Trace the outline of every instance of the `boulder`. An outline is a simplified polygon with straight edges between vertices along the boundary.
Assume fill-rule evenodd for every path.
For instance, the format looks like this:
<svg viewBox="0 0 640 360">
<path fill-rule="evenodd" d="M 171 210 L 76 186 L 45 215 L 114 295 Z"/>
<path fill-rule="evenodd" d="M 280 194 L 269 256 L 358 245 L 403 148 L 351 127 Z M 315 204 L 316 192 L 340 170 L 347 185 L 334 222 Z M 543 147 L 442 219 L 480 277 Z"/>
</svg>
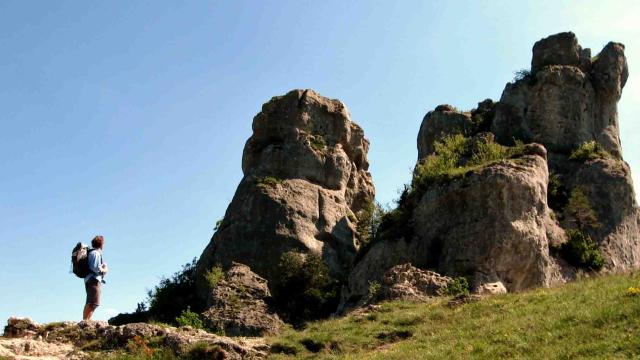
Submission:
<svg viewBox="0 0 640 360">
<path fill-rule="evenodd" d="M 395 266 L 388 270 L 383 277 L 380 288 L 375 294 L 369 294 L 374 296 L 375 301 L 401 299 L 406 300 L 423 301 L 433 297 L 446 295 L 447 287 L 453 280 L 452 278 L 430 271 L 419 269 L 408 263 Z"/>
<path fill-rule="evenodd" d="M 271 297 L 267 281 L 252 272 L 248 266 L 234 263 L 230 269 L 224 274 L 224 278 L 220 279 L 211 292 L 207 302 L 207 310 L 202 313 L 206 329 L 222 332 L 228 336 L 264 336 L 277 334 L 284 324 L 277 314 L 270 310 L 267 304 Z"/>
<path fill-rule="evenodd" d="M 278 282 L 278 264 L 283 253 L 289 251 L 318 254 L 323 259 L 335 276 L 342 277 L 347 275 L 360 244 L 356 230 L 357 222 L 374 199 L 374 189 L 368 169 L 367 154 L 369 143 L 360 127 L 351 121 L 347 109 L 340 101 L 328 99 L 311 90 L 294 90 L 283 96 L 274 97 L 262 107 L 262 111 L 254 118 L 252 135 L 245 145 L 242 164 L 244 176 L 225 214 L 223 222 L 200 257 L 197 267 L 199 294 L 204 298 L 209 295 L 202 274 L 216 265 L 227 269 L 235 262 L 246 264 L 257 274 L 269 281 L 270 286 Z"/>
<path fill-rule="evenodd" d="M 540 40 L 534 44 L 532 51 L 531 71 L 536 72 L 549 65 L 566 65 L 579 67 L 581 63 L 581 57 L 590 55 L 590 51 L 583 53 L 582 47 L 578 44 L 578 40 L 574 33 L 570 32 L 562 32 Z"/>
<path fill-rule="evenodd" d="M 11 338 L 30 337 L 36 334 L 42 329 L 42 325 L 41 325 L 29 318 L 25 317 L 12 317 L 8 319 L 7 324 L 4 329 L 4 334 L 3 336 Z"/>
<path fill-rule="evenodd" d="M 435 152 L 434 143 L 440 140 L 445 136 L 460 134 L 468 134 L 473 131 L 474 127 L 472 120 L 472 116 L 471 112 L 462 112 L 449 105 L 439 105 L 433 111 L 429 111 L 423 119 L 418 135 L 417 145 L 418 147 L 418 160 L 422 159 Z"/>
<path fill-rule="evenodd" d="M 476 292 L 480 295 L 491 295 L 504 294 L 508 293 L 506 288 L 502 282 L 491 282 L 493 283 L 488 283 L 482 284 L 476 288 Z"/>
</svg>

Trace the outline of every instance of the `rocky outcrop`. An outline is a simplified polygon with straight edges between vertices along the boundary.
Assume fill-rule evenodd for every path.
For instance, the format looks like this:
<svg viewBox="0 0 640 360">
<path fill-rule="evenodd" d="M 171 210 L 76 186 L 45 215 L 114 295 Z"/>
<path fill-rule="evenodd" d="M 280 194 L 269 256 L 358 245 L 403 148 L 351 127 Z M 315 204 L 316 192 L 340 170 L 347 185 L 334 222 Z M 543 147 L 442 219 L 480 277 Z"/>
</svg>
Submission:
<svg viewBox="0 0 640 360">
<path fill-rule="evenodd" d="M 346 107 L 339 101 L 325 98 L 311 90 L 294 90 L 283 96 L 273 97 L 253 120 L 253 134 L 245 145 L 242 164 L 244 176 L 225 214 L 223 222 L 200 257 L 197 268 L 200 279 L 199 286 L 201 296 L 207 296 L 207 286 L 202 280 L 203 273 L 217 264 L 227 269 L 233 261 L 245 264 L 253 271 L 269 281 L 270 286 L 278 282 L 278 264 L 283 253 L 290 250 L 320 255 L 335 276 L 346 276 L 359 247 L 356 225 L 358 218 L 374 197 L 374 189 L 368 169 L 367 153 L 369 145 L 362 129 L 351 121 Z"/>
<path fill-rule="evenodd" d="M 89 359 L 88 354 L 77 349 L 72 344 L 65 344 L 51 343 L 40 340 L 14 338 L 10 339 L 0 338 L 0 358 L 10 360 L 32 360 L 36 359 L 41 360 L 78 360 Z"/>
<path fill-rule="evenodd" d="M 554 276 L 553 263 L 549 257 L 547 225 L 553 224 L 546 204 L 548 175 L 545 158 L 534 155 L 526 155 L 519 159 L 500 162 L 473 173 L 463 179 L 441 186 L 434 186 L 426 191 L 414 212 L 415 233 L 427 266 L 434 266 L 442 274 L 472 275 L 474 285 L 478 286 L 484 283 L 502 281 L 511 292 L 534 286 L 551 284 Z"/>
<path fill-rule="evenodd" d="M 640 218 L 628 165 L 623 161 L 618 128 L 617 104 L 628 76 L 623 44 L 610 43 L 593 59 L 590 50 L 581 48 L 574 33 L 561 33 L 541 40 L 534 45 L 531 72 L 521 72 L 517 81 L 507 84 L 499 102 L 486 101 L 470 112 L 461 112 L 449 105 L 440 105 L 425 115 L 418 137 L 418 156 L 419 164 L 437 151 L 435 144 L 446 136 L 461 134 L 470 138 L 469 145 L 493 137 L 480 132 L 490 130 L 500 144 L 510 145 L 523 143 L 523 156 L 486 164 L 447 181 L 436 182 L 419 191 L 410 187 L 394 216 L 403 220 L 401 233 L 385 234 L 363 255 L 352 272 L 342 299 L 342 307 L 356 303 L 366 294 L 367 284 L 382 279 L 385 271 L 398 264 L 409 262 L 422 269 L 432 269 L 448 276 L 465 276 L 471 279 L 474 290 L 479 293 L 498 293 L 561 283 L 575 277 L 576 269 L 567 263 L 557 251 L 569 239 L 565 230 L 576 228 L 579 224 L 572 220 L 567 199 L 572 192 L 579 191 L 584 208 L 579 211 L 594 212 L 594 224 L 578 229 L 595 240 L 608 270 L 621 271 L 640 268 Z M 592 141 L 606 151 L 585 160 L 569 155 L 583 144 Z M 559 190 L 565 199 L 550 206 L 548 198 L 558 197 Z M 554 184 L 553 195 L 547 194 L 551 171 Z"/>
<path fill-rule="evenodd" d="M 585 195 L 595 212 L 598 224 L 597 228 L 589 229 L 590 236 L 597 241 L 606 263 L 605 268 L 616 271 L 626 271 L 640 268 L 640 212 L 636 203 L 636 199 L 629 167 L 625 162 L 615 158 L 602 158 L 585 161 L 572 161 L 561 155 L 554 155 L 549 162 L 550 170 L 558 177 L 568 193 L 573 189 L 579 189 Z M 557 209 L 559 215 L 563 213 L 562 209 Z"/>
<path fill-rule="evenodd" d="M 228 336 L 264 336 L 277 334 L 284 324 L 277 314 L 270 310 L 267 303 L 271 299 L 271 294 L 267 285 L 267 281 L 255 274 L 245 265 L 234 263 L 230 269 L 224 274 L 224 278 L 220 279 L 210 294 L 207 303 L 208 309 L 202 314 L 206 328 L 218 332 L 222 332 Z"/>
<path fill-rule="evenodd" d="M 478 104 L 477 108 L 470 111 L 461 111 L 450 105 L 440 105 L 425 115 L 421 124 L 417 140 L 418 156 L 418 160 L 422 159 L 435 152 L 435 143 L 442 140 L 442 137 L 460 134 L 467 136 L 480 132 L 488 131 L 490 126 L 490 120 L 493 118 L 495 110 L 495 103 L 490 99 L 486 99 Z"/>
<path fill-rule="evenodd" d="M 432 271 L 421 270 L 409 264 L 402 264 L 391 268 L 385 274 L 377 291 L 373 291 L 370 284 L 370 294 L 374 301 L 403 299 L 404 300 L 424 301 L 428 298 L 445 295 L 449 284 L 454 280 L 449 277 L 441 275 Z"/>
<path fill-rule="evenodd" d="M 624 53 L 624 45 L 617 43 L 610 43 L 593 59 L 589 58 L 590 50 L 580 48 L 574 33 L 561 33 L 539 41 L 534 46 L 531 73 L 523 78 L 507 85 L 497 106 L 492 128 L 498 140 L 504 143 L 511 143 L 514 138 L 529 142 L 541 143 L 550 151 L 568 153 L 584 142 L 595 140 L 616 157 L 621 157 L 617 108 L 617 104 L 628 76 L 627 62 Z"/>
<path fill-rule="evenodd" d="M 609 42 L 595 58 L 590 58 L 590 50 L 581 48 L 574 33 L 561 33 L 541 40 L 534 45 L 531 75 L 507 85 L 497 106 L 492 128 L 498 140 L 507 143 L 514 139 L 539 142 L 549 150 L 549 167 L 551 172 L 562 180 L 568 192 L 578 189 L 582 190 L 596 211 L 599 222 L 602 226 L 589 230 L 591 237 L 597 241 L 605 259 L 607 268 L 615 271 L 628 270 L 640 267 L 640 229 L 638 225 L 639 213 L 635 198 L 629 167 L 622 159 L 622 149 L 620 144 L 617 105 L 628 77 L 628 70 L 623 44 Z M 613 156 L 589 161 L 569 161 L 567 155 L 582 144 L 593 140 Z M 554 209 L 561 213 L 564 209 Z"/>
<path fill-rule="evenodd" d="M 178 356 L 192 355 L 194 344 L 210 349 L 209 358 L 236 359 L 253 359 L 267 357 L 268 347 L 263 339 L 231 338 L 220 336 L 188 327 L 178 328 L 142 323 L 134 323 L 121 326 L 112 326 L 105 322 L 83 321 L 79 323 L 69 322 L 38 324 L 29 319 L 10 318 L 0 341 L 0 355 L 12 359 L 86 359 L 99 357 L 100 351 L 110 351 L 131 348 L 147 349 L 152 352 L 154 347 L 161 346 L 170 349 Z M 25 326 L 30 330 L 24 332 Z"/>
<path fill-rule="evenodd" d="M 472 117 L 471 112 L 462 112 L 449 105 L 439 105 L 433 111 L 429 111 L 423 119 L 418 135 L 418 158 L 421 159 L 434 152 L 435 150 L 434 146 L 435 142 L 441 140 L 444 136 L 460 134 L 468 134 L 473 131 L 474 125 L 472 121 Z"/>
<path fill-rule="evenodd" d="M 419 268 L 430 269 L 449 276 L 466 276 L 471 278 L 473 289 L 479 288 L 486 283 L 502 282 L 510 292 L 537 286 L 547 286 L 562 281 L 558 267 L 549 254 L 549 241 L 564 241 L 550 238 L 563 236 L 563 232 L 551 218 L 551 212 L 547 206 L 547 188 L 548 174 L 544 153 L 497 162 L 471 172 L 465 176 L 447 183 L 431 186 L 421 196 L 412 211 L 410 225 L 413 230 L 413 237 L 383 240 L 374 245 L 356 266 L 350 277 L 347 290 L 343 296 L 342 309 L 364 297 L 369 283 L 379 281 L 385 270 L 399 263 L 410 262 Z M 542 147 L 531 146 L 531 153 L 545 151 Z"/>
</svg>

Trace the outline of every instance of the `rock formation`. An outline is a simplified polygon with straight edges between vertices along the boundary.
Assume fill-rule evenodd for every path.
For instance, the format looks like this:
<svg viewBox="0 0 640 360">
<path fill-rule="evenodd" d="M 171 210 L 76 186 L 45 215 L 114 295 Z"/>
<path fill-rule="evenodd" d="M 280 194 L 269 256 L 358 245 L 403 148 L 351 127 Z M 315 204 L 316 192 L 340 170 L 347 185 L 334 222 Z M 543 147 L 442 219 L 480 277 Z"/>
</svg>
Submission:
<svg viewBox="0 0 640 360">
<path fill-rule="evenodd" d="M 470 277 L 474 290 L 481 293 L 516 291 L 537 286 L 550 286 L 571 279 L 577 270 L 558 255 L 558 249 L 569 240 L 565 230 L 577 228 L 595 241 L 604 260 L 605 270 L 621 271 L 640 267 L 640 219 L 628 165 L 623 161 L 618 127 L 617 104 L 628 76 L 623 44 L 609 43 L 596 57 L 591 58 L 589 49 L 582 49 L 573 33 L 561 33 L 541 40 L 534 45 L 531 71 L 521 72 L 515 82 L 507 84 L 499 102 L 484 101 L 471 112 L 462 112 L 449 105 L 440 105 L 425 116 L 418 137 L 419 164 L 435 153 L 435 143 L 447 136 L 461 134 L 471 138 L 471 143 L 488 136 L 481 133 L 490 130 L 501 145 L 517 145 L 525 150 L 520 155 L 469 169 L 463 176 L 431 184 L 421 191 L 405 192 L 395 215 L 402 218 L 404 231 L 383 235 L 360 258 L 352 272 L 342 300 L 343 309 L 365 297 L 370 283 L 381 279 L 386 270 L 396 265 L 409 262 L 420 268 L 434 270 L 445 275 Z M 594 213 L 592 227 L 579 227 L 566 200 L 549 204 L 550 173 L 553 180 L 553 193 L 563 190 L 565 197 L 578 192 L 586 214 Z M 571 153 L 589 141 L 602 155 L 580 160 Z"/>
<path fill-rule="evenodd" d="M 273 335 L 279 332 L 283 324 L 279 317 L 270 310 L 266 302 L 272 297 L 267 285 L 267 281 L 255 274 L 245 265 L 234 263 L 231 267 L 218 282 L 211 292 L 207 302 L 207 309 L 203 314 L 205 328 L 215 331 L 221 331 L 228 336 L 260 336 Z"/>
<path fill-rule="evenodd" d="M 526 142 L 533 141 L 543 144 L 549 152 L 549 168 L 551 173 L 562 179 L 567 189 L 581 189 L 595 209 L 600 225 L 597 229 L 590 229 L 590 235 L 598 242 L 610 270 L 626 270 L 640 267 L 640 220 L 629 168 L 622 158 L 622 150 L 619 135 L 617 105 L 628 77 L 627 62 L 624 53 L 624 44 L 609 42 L 599 54 L 591 59 L 589 49 L 582 49 L 573 33 L 568 32 L 554 35 L 541 40 L 534 45 L 532 63 L 530 75 L 506 86 L 497 107 L 491 127 L 500 142 L 509 143 L 515 138 Z M 581 162 L 568 160 L 568 155 L 582 144 L 593 140 L 613 156 Z"/>
<path fill-rule="evenodd" d="M 19 359 L 94 359 L 89 352 L 110 350 L 134 346 L 147 350 L 153 340 L 155 346 L 163 346 L 172 350 L 177 356 L 189 356 L 194 344 L 206 345 L 212 353 L 201 358 L 241 359 L 253 359 L 266 357 L 269 348 L 263 339 L 233 339 L 186 327 L 178 328 L 142 323 L 134 323 L 121 326 L 111 326 L 104 322 L 84 321 L 79 323 L 65 322 L 46 324 L 38 324 L 27 318 L 10 318 L 0 341 L 0 356 Z"/>
<path fill-rule="evenodd" d="M 272 283 L 278 281 L 278 264 L 283 253 L 293 251 L 320 255 L 336 277 L 346 277 L 360 245 L 356 230 L 357 221 L 374 198 L 374 189 L 368 169 L 367 153 L 369 145 L 362 129 L 352 121 L 346 108 L 340 101 L 325 98 L 311 90 L 294 90 L 283 96 L 273 97 L 253 119 L 253 134 L 245 145 L 242 163 L 244 176 L 226 212 L 221 225 L 200 257 L 197 269 L 199 276 L 218 264 L 227 270 L 233 261 L 247 265 L 257 274 Z M 199 287 L 201 296 L 207 295 L 207 285 L 201 279 Z"/>
<path fill-rule="evenodd" d="M 370 285 L 369 290 L 370 301 L 375 302 L 383 300 L 394 300 L 401 299 L 406 300 L 423 301 L 429 298 L 433 297 L 446 295 L 448 285 L 454 280 L 450 277 L 442 276 L 434 272 L 419 269 L 409 264 L 402 264 L 389 269 L 383 276 L 379 289 L 376 289 Z"/>
<path fill-rule="evenodd" d="M 589 49 L 582 49 L 573 33 L 562 33 L 540 40 L 534 45 L 531 72 L 522 79 L 507 85 L 497 106 L 492 128 L 499 141 L 507 143 L 515 139 L 543 144 L 551 152 L 568 153 L 585 142 L 595 140 L 616 157 L 621 157 L 617 110 L 617 104 L 628 76 L 627 62 L 624 53 L 624 45 L 611 42 L 592 60 Z"/>
</svg>

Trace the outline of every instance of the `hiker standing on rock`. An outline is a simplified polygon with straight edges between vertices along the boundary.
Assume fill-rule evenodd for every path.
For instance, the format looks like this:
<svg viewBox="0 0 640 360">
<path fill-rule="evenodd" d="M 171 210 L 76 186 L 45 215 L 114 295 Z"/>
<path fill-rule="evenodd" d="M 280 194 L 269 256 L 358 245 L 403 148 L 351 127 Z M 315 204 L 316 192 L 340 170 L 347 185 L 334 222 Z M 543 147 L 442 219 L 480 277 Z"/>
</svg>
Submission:
<svg viewBox="0 0 640 360">
<path fill-rule="evenodd" d="M 107 264 L 102 261 L 102 251 L 104 244 L 104 237 L 99 235 L 94 237 L 91 243 L 92 249 L 89 250 L 87 256 L 87 262 L 89 273 L 84 279 L 86 292 L 86 302 L 83 313 L 83 320 L 90 320 L 96 308 L 100 305 L 101 285 L 106 282 L 102 279 L 108 272 Z"/>
</svg>

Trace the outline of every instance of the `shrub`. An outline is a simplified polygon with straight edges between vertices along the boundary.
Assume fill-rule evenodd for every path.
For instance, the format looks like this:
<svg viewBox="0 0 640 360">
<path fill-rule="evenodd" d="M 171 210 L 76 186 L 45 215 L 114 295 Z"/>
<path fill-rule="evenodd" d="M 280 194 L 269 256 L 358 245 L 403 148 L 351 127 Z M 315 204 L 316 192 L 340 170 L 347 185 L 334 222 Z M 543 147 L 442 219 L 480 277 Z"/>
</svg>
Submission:
<svg viewBox="0 0 640 360">
<path fill-rule="evenodd" d="M 386 211 L 381 215 L 379 224 L 376 230 L 376 237 L 374 240 L 380 238 L 394 239 L 403 238 L 409 241 L 412 237 L 412 228 L 409 224 L 411 220 L 412 210 L 412 206 L 409 197 L 410 193 L 409 189 L 405 184 L 405 188 L 400 198 L 397 202 L 398 204 L 396 208 L 390 211 Z"/>
<path fill-rule="evenodd" d="M 192 359 L 196 360 L 203 359 L 226 359 L 229 355 L 218 345 L 213 345 L 206 342 L 197 342 L 191 346 L 189 350 L 186 355 L 185 359 Z"/>
<path fill-rule="evenodd" d="M 375 238 L 383 216 L 385 215 L 385 211 L 379 203 L 372 201 L 370 201 L 360 213 L 359 216 L 356 220 L 356 227 L 359 239 L 361 244 L 365 245 Z"/>
<path fill-rule="evenodd" d="M 283 180 L 272 176 L 264 176 L 266 177 L 261 177 L 257 179 L 257 183 L 258 187 L 263 188 L 263 189 L 276 187 L 277 185 L 282 183 Z"/>
<path fill-rule="evenodd" d="M 514 72 L 514 76 L 513 81 L 516 82 L 526 79 L 531 79 L 532 75 L 530 70 L 528 69 L 521 69 Z"/>
<path fill-rule="evenodd" d="M 480 165 L 507 158 L 509 154 L 508 148 L 489 140 L 480 140 L 477 144 L 474 150 L 471 158 L 470 165 Z"/>
<path fill-rule="evenodd" d="M 465 295 L 469 293 L 469 285 L 468 281 L 466 277 L 455 277 L 452 282 L 447 285 L 446 292 L 447 294 L 453 296 Z"/>
<path fill-rule="evenodd" d="M 187 307 L 187 309 L 183 310 L 179 316 L 175 318 L 175 323 L 179 326 L 190 326 L 196 329 L 202 329 L 204 326 L 199 314 L 191 311 L 190 307 Z"/>
<path fill-rule="evenodd" d="M 210 289 L 214 289 L 223 278 L 224 274 L 223 269 L 219 266 L 215 266 L 205 272 L 204 277 Z"/>
<path fill-rule="evenodd" d="M 561 180 L 560 176 L 556 174 L 550 174 L 549 179 L 547 191 L 547 199 L 549 207 L 554 210 L 562 210 L 566 206 L 568 202 L 568 198 L 567 191 L 564 185 Z"/>
<path fill-rule="evenodd" d="M 337 308 L 341 283 L 330 275 L 329 269 L 319 256 L 312 254 L 305 255 L 292 251 L 282 254 L 278 268 L 280 276 L 279 280 L 274 286 L 273 296 L 275 307 L 284 320 L 296 326 L 302 326 L 304 322 L 329 316 Z"/>
<path fill-rule="evenodd" d="M 416 191 L 422 186 L 442 178 L 454 176 L 459 173 L 459 162 L 464 154 L 467 143 L 467 139 L 461 134 L 446 136 L 441 140 L 434 143 L 435 152 L 419 162 L 416 167 L 412 184 L 412 190 Z"/>
<path fill-rule="evenodd" d="M 460 134 L 456 135 L 446 136 L 440 141 L 434 143 L 435 152 L 419 162 L 415 170 L 411 190 L 420 193 L 428 184 L 443 180 L 450 180 L 462 176 L 472 170 L 496 161 L 519 156 L 523 154 L 524 144 L 520 141 L 516 141 L 514 147 L 506 147 L 497 143 L 490 137 L 469 140 Z"/>
<path fill-rule="evenodd" d="M 597 215 L 586 195 L 580 187 L 577 187 L 572 190 L 566 206 L 564 210 L 565 216 L 568 221 L 574 224 L 576 228 L 585 230 L 588 229 L 598 229 L 601 225 L 598 220 Z"/>
<path fill-rule="evenodd" d="M 224 217 L 216 221 L 215 225 L 213 230 L 216 231 L 220 229 L 223 223 L 224 219 Z"/>
<path fill-rule="evenodd" d="M 581 161 L 585 161 L 603 158 L 612 158 L 612 155 L 603 148 L 600 144 L 595 141 L 590 141 L 582 144 L 576 149 L 572 152 L 569 158 L 570 160 Z"/>
<path fill-rule="evenodd" d="M 369 283 L 368 292 L 368 299 L 370 300 L 374 298 L 380 291 L 381 289 L 381 285 L 380 283 L 376 281 L 373 281 Z"/>
<path fill-rule="evenodd" d="M 130 339 L 127 343 L 126 347 L 129 353 L 140 356 L 151 357 L 153 353 L 153 349 L 149 347 L 147 340 L 137 335 Z"/>
<path fill-rule="evenodd" d="M 324 139 L 321 135 L 310 135 L 309 138 L 310 144 L 315 150 L 319 151 L 323 151 L 326 147 L 326 143 Z"/>
<path fill-rule="evenodd" d="M 191 263 L 183 264 L 182 271 L 175 272 L 171 278 L 162 278 L 159 284 L 148 292 L 148 311 L 150 318 L 156 321 L 170 323 L 175 323 L 175 319 L 186 309 L 193 309 L 200 312 L 203 308 L 203 305 L 197 296 L 195 280 L 195 269 L 197 261 L 195 257 Z"/>
<path fill-rule="evenodd" d="M 592 240 L 590 236 L 579 230 L 575 229 L 571 229 L 567 231 L 568 241 L 561 246 L 560 249 L 561 256 L 571 265 L 589 270 L 600 270 L 604 264 L 604 260 L 596 243 Z"/>
</svg>

